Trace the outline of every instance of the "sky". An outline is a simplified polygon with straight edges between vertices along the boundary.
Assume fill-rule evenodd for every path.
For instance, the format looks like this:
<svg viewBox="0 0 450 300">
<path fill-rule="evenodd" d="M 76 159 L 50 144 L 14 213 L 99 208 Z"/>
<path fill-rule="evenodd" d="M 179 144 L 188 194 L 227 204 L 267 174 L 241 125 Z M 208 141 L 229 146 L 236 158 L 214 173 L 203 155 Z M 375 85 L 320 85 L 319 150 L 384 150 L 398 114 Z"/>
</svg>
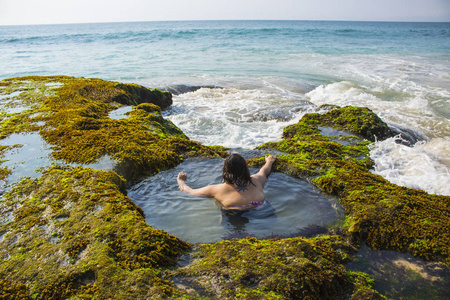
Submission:
<svg viewBox="0 0 450 300">
<path fill-rule="evenodd" d="M 83 0 L 0 0 L 0 25 L 54 24 L 71 23 L 119 22 L 142 21 L 202 20 L 339 20 L 362 21 L 400 21 L 423 22 L 450 22 L 450 0 L 218 0 Z"/>
</svg>

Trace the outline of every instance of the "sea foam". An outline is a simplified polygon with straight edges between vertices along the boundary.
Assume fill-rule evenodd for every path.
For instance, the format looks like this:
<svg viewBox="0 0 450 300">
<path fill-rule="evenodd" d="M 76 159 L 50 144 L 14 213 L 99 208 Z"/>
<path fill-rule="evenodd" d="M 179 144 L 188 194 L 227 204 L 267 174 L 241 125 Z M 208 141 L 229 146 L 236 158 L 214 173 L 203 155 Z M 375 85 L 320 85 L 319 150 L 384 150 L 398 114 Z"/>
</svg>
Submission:
<svg viewBox="0 0 450 300">
<path fill-rule="evenodd" d="M 435 158 L 448 169 L 450 165 L 445 158 L 450 131 L 450 77 L 448 23 L 417 23 L 290 21 L 187 21 L 183 22 L 157 22 L 74 24 L 29 26 L 3 26 L 0 41 L 0 79 L 19 76 L 63 74 L 142 84 L 151 88 L 176 85 L 217 86 L 225 89 L 204 89 L 174 96 L 174 107 L 168 111 L 169 117 L 192 139 L 207 144 L 217 144 L 233 147 L 253 148 L 265 142 L 279 140 L 284 127 L 299 120 L 303 114 L 314 111 L 316 105 L 325 104 L 367 106 L 391 126 L 406 130 L 418 139 L 409 145 L 421 140 L 428 141 L 422 146 L 418 145 L 412 149 L 434 145 L 440 150 L 435 153 L 428 148 L 425 154 Z M 383 152 L 387 159 L 394 152 Z"/>
<path fill-rule="evenodd" d="M 240 147 L 245 148 L 253 148 L 266 142 L 280 140 L 284 127 L 298 121 L 308 110 L 312 110 L 312 106 L 308 106 L 305 101 L 301 101 L 266 91 L 250 89 L 246 90 L 231 88 L 203 88 L 196 91 L 183 94 L 174 97 L 174 103 L 167 117 L 184 131 L 187 136 L 192 139 L 208 145 L 221 145 L 234 148 Z"/>
<path fill-rule="evenodd" d="M 307 98 L 316 105 L 327 104 L 333 104 L 341 106 L 351 105 L 368 107 L 380 116 L 390 126 L 397 129 L 405 129 L 413 134 L 421 140 L 411 147 L 405 146 L 405 142 L 397 138 L 393 138 L 377 142 L 372 146 L 371 155 L 376 164 L 375 173 L 382 176 L 391 182 L 407 187 L 422 189 L 430 193 L 445 195 L 450 195 L 450 177 L 449 173 L 450 163 L 450 142 L 448 138 L 450 134 L 450 122 L 431 106 L 429 100 L 421 97 L 420 88 L 411 82 L 407 83 L 399 79 L 391 82 L 390 89 L 382 84 L 377 87 L 369 87 L 348 81 L 343 81 L 319 86 L 310 92 L 306 94 Z M 389 99 L 392 97 L 402 97 L 402 101 Z M 428 89 L 428 99 L 432 91 L 432 89 Z M 398 86 L 402 86 L 402 91 Z M 417 92 L 417 96 L 413 91 Z"/>
<path fill-rule="evenodd" d="M 450 196 L 450 173 L 447 165 L 450 165 L 450 141 L 444 139 L 438 138 L 428 141 L 423 141 L 416 143 L 413 147 L 409 147 L 397 142 L 400 137 L 399 136 L 376 142 L 370 146 L 371 150 L 370 155 L 375 163 L 375 168 L 374 173 L 382 176 L 386 179 L 395 184 L 411 188 L 421 189 L 429 193 Z"/>
</svg>

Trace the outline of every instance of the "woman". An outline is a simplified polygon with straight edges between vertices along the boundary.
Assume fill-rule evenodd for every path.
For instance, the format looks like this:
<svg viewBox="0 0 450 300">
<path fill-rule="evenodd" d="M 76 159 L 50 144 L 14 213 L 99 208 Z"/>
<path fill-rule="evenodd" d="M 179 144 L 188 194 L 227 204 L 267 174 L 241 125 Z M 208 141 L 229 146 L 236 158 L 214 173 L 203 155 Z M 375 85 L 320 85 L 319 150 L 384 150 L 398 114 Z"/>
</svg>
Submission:
<svg viewBox="0 0 450 300">
<path fill-rule="evenodd" d="M 197 189 L 190 188 L 185 182 L 187 178 L 187 173 L 180 172 L 177 179 L 180 190 L 194 195 L 210 197 L 214 198 L 221 203 L 224 209 L 246 209 L 255 208 L 264 203 L 264 196 L 263 187 L 271 171 L 271 169 L 276 157 L 270 155 L 265 158 L 266 162 L 257 174 L 250 176 L 249 169 L 245 160 L 240 154 L 232 154 L 225 160 L 224 164 L 222 177 L 224 182 L 222 184 L 212 185 Z"/>
</svg>

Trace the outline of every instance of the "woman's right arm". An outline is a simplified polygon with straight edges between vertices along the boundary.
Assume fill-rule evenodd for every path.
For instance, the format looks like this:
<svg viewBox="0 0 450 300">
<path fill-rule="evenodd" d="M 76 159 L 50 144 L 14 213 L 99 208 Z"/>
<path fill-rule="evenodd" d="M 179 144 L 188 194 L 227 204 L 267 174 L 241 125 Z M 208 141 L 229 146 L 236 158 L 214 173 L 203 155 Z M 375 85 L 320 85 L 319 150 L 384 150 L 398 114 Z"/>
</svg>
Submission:
<svg viewBox="0 0 450 300">
<path fill-rule="evenodd" d="M 210 197 L 214 197 L 216 191 L 216 187 L 215 185 L 211 185 L 201 188 L 197 189 L 193 189 L 188 186 L 185 182 L 187 178 L 187 174 L 183 172 L 180 172 L 177 177 L 177 181 L 179 185 L 179 189 L 184 192 L 194 195 L 201 196 Z"/>
</svg>

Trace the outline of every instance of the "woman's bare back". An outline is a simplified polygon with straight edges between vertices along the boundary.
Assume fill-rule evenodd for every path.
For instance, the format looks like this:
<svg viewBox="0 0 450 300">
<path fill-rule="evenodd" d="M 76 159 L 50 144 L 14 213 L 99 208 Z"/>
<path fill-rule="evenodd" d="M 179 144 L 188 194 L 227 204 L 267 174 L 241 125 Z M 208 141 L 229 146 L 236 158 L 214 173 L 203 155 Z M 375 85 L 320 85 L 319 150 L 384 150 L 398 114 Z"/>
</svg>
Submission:
<svg viewBox="0 0 450 300">
<path fill-rule="evenodd" d="M 235 184 L 231 185 L 227 183 L 223 183 L 218 186 L 216 194 L 214 197 L 217 200 L 223 205 L 223 208 L 234 209 L 245 209 L 252 208 L 258 205 L 254 203 L 262 203 L 264 200 L 263 185 L 261 185 L 259 181 L 252 176 L 252 183 L 245 186 L 239 186 Z"/>
<path fill-rule="evenodd" d="M 224 209 L 246 209 L 253 208 L 264 201 L 263 187 L 271 171 L 272 165 L 276 158 L 271 155 L 266 157 L 266 164 L 262 167 L 258 173 L 251 176 L 251 182 L 246 185 L 242 185 L 225 183 L 215 185 L 211 185 L 197 189 L 190 188 L 185 182 L 187 178 L 187 174 L 183 172 L 180 172 L 177 178 L 180 190 L 195 195 L 215 198 L 222 205 Z"/>
</svg>

